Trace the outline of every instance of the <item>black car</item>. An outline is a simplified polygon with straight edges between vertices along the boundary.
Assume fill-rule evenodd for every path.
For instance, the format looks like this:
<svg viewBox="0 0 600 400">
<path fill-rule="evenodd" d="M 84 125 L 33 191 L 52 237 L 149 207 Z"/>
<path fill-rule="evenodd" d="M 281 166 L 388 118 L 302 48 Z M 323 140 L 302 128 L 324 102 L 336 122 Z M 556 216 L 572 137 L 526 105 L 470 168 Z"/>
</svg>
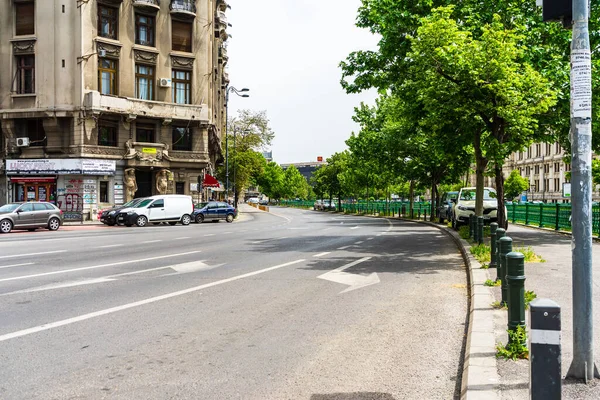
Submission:
<svg viewBox="0 0 600 400">
<path fill-rule="evenodd" d="M 195 209 L 192 214 L 192 219 L 198 223 L 201 223 L 205 221 L 214 221 L 225 220 L 228 222 L 233 222 L 234 218 L 237 217 L 237 209 L 230 205 L 224 202 L 212 201 L 201 205 L 201 207 Z"/>
<path fill-rule="evenodd" d="M 120 210 L 126 208 L 133 207 L 140 203 L 145 198 L 136 198 L 122 205 L 115 206 L 109 209 L 102 210 L 102 213 L 100 217 L 100 221 L 106 225 L 113 226 L 117 224 L 117 216 Z"/>
</svg>

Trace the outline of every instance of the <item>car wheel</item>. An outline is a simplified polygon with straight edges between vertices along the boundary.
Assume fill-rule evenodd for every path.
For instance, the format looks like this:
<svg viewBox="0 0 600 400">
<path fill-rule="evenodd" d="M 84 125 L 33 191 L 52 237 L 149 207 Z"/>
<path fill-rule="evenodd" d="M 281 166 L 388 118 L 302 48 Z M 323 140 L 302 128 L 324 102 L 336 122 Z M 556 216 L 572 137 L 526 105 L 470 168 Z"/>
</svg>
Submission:
<svg viewBox="0 0 600 400">
<path fill-rule="evenodd" d="M 226 217 L 226 222 L 230 223 L 233 222 L 234 218 L 233 214 L 228 214 Z"/>
<path fill-rule="evenodd" d="M 3 233 L 9 233 L 12 229 L 13 225 L 11 221 L 7 219 L 3 219 L 5 220 L 0 221 L 0 232 Z"/>
<path fill-rule="evenodd" d="M 171 221 L 167 223 L 170 224 L 168 225 L 174 226 L 178 223 L 174 221 Z"/>
<path fill-rule="evenodd" d="M 184 216 L 183 214 L 181 221 L 182 225 L 186 226 L 190 224 L 191 220 L 191 219 L 190 215 L 186 214 Z"/>
<path fill-rule="evenodd" d="M 198 214 L 195 219 L 196 223 L 202 223 L 204 220 L 204 218 L 202 214 Z"/>
<path fill-rule="evenodd" d="M 145 216 L 141 215 L 142 216 L 138 216 L 136 220 L 136 225 L 139 227 L 143 227 L 147 225 L 148 221 L 148 220 Z"/>
<path fill-rule="evenodd" d="M 51 231 L 55 231 L 59 229 L 60 225 L 60 220 L 57 218 L 51 218 L 48 223 L 48 229 Z"/>
</svg>

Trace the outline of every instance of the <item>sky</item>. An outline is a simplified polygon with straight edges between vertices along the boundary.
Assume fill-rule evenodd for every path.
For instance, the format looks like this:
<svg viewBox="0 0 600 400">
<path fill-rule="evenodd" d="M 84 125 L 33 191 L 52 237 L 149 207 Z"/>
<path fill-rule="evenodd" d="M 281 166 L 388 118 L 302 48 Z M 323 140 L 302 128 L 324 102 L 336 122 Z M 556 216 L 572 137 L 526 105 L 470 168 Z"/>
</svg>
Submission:
<svg viewBox="0 0 600 400">
<path fill-rule="evenodd" d="M 238 89 L 250 88 L 249 98 L 241 98 L 231 92 L 229 100 L 229 115 L 234 117 L 239 109 L 266 110 L 275 137 L 271 147 L 274 161 L 280 164 L 285 163 L 316 161 L 318 156 L 328 157 L 347 148 L 344 141 L 360 128 L 352 120 L 354 109 L 362 102 L 374 105 L 376 94 L 374 90 L 352 95 L 345 93 L 340 84 L 341 72 L 339 65 L 354 50 L 377 50 L 377 38 L 367 30 L 356 27 L 355 22 L 361 0 L 227 0 L 231 7 L 227 12 L 228 22 L 233 26 L 227 29 L 231 37 L 228 41 L 228 69 L 230 85 Z"/>
</svg>

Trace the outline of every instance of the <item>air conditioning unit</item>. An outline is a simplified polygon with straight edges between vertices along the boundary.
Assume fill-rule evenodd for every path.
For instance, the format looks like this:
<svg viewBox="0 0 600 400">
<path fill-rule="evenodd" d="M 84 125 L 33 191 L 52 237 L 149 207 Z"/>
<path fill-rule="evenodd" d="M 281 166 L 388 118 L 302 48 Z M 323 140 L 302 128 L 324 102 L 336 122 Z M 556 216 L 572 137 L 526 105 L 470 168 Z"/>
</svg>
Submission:
<svg viewBox="0 0 600 400">
<path fill-rule="evenodd" d="M 171 79 L 167 78 L 159 78 L 159 87 L 170 88 L 171 86 Z"/>
<path fill-rule="evenodd" d="M 17 143 L 17 147 L 27 147 L 30 145 L 30 141 L 28 137 L 21 137 L 16 139 Z"/>
</svg>

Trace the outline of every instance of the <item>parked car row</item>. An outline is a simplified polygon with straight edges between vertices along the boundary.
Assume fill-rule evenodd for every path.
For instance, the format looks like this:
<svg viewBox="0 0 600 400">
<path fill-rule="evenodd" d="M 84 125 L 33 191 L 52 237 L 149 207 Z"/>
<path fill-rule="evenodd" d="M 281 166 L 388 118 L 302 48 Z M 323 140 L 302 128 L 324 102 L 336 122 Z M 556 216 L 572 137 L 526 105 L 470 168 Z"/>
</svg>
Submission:
<svg viewBox="0 0 600 400">
<path fill-rule="evenodd" d="M 335 211 L 336 210 L 336 206 L 335 202 L 331 202 L 328 200 L 316 200 L 314 204 L 313 209 L 315 210 L 324 211 L 324 210 Z"/>
<path fill-rule="evenodd" d="M 461 225 L 469 224 L 468 223 L 470 216 L 475 214 L 476 194 L 476 187 L 468 187 L 460 189 L 456 198 L 451 200 L 453 202 L 451 222 L 452 220 L 452 227 L 457 231 Z M 498 212 L 498 206 L 497 195 L 495 189 L 486 186 L 483 190 L 483 216 L 485 224 L 498 221 L 497 210 Z M 504 229 L 507 229 L 507 223 L 505 223 Z M 507 211 L 505 206 L 505 215 L 507 215 Z"/>
<path fill-rule="evenodd" d="M 33 231 L 39 228 L 46 228 L 52 231 L 58 230 L 63 223 L 63 212 L 53 204 L 48 202 L 20 202 L 16 203 L 9 203 L 0 207 L 0 233 L 8 233 L 12 230 L 26 230 Z"/>
</svg>

